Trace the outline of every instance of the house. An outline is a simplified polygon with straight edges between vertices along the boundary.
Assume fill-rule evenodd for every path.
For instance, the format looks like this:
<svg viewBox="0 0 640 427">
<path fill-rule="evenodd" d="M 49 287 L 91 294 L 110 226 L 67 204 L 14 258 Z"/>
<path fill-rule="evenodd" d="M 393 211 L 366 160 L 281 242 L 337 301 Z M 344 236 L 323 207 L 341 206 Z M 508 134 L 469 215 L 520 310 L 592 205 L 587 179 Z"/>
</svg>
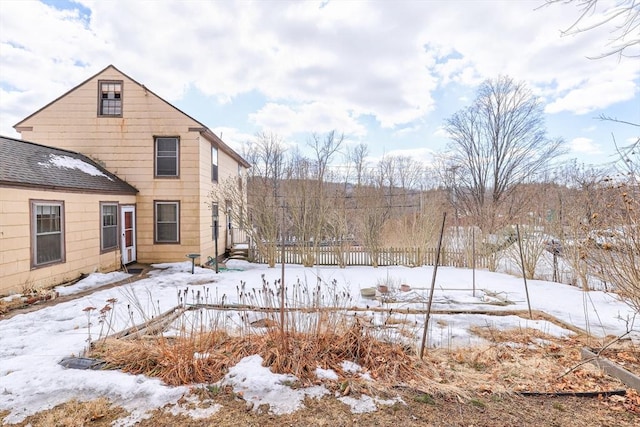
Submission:
<svg viewBox="0 0 640 427">
<path fill-rule="evenodd" d="M 74 279 L 85 273 L 117 270 L 121 265 L 120 248 L 126 245 L 119 243 L 118 211 L 127 212 L 135 207 L 137 190 L 87 157 L 75 152 L 43 146 L 38 144 L 4 137 L 0 137 L 0 268 L 2 279 L 0 283 L 0 295 L 35 288 L 47 287 Z"/>
<path fill-rule="evenodd" d="M 207 127 L 158 96 L 142 84 L 110 65 L 101 71 L 13 126 L 24 140 L 34 141 L 43 145 L 81 153 L 103 168 L 138 190 L 134 203 L 119 206 L 118 227 L 129 225 L 131 238 L 121 250 L 121 263 L 125 265 L 133 262 L 150 263 L 185 261 L 186 254 L 200 254 L 199 262 L 203 263 L 216 254 L 222 254 L 233 244 L 231 231 L 235 228 L 230 215 L 231 206 L 219 206 L 213 203 L 210 194 L 216 186 L 230 178 L 243 180 L 249 164 Z M 220 224 L 219 240 L 215 238 L 214 224 Z"/>
</svg>

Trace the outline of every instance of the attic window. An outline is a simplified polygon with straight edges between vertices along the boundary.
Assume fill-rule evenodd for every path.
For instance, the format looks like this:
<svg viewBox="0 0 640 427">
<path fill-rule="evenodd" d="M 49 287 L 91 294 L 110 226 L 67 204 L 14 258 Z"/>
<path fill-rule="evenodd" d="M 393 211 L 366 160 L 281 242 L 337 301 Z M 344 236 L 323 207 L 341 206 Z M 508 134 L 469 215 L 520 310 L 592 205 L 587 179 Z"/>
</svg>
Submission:
<svg viewBox="0 0 640 427">
<path fill-rule="evenodd" d="M 99 116 L 115 116 L 117 117 L 122 116 L 122 81 L 99 81 Z"/>
</svg>

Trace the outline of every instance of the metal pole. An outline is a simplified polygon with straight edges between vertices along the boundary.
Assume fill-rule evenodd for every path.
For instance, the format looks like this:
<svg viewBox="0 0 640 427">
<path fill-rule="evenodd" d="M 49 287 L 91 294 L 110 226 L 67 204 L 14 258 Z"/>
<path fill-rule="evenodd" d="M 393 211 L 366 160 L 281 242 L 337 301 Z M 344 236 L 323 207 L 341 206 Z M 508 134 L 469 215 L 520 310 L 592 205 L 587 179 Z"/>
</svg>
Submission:
<svg viewBox="0 0 640 427">
<path fill-rule="evenodd" d="M 529 297 L 528 288 L 525 270 L 524 263 L 523 249 L 522 248 L 521 239 L 519 231 L 519 227 L 517 223 L 516 225 L 517 237 L 520 255 L 521 264 L 523 277 L 525 288 L 528 307 L 530 317 L 532 320 L 532 314 L 530 301 Z"/>
<path fill-rule="evenodd" d="M 215 271 L 217 275 L 219 273 L 218 258 L 218 221 L 217 217 L 214 221 L 214 225 L 215 255 Z"/>
<path fill-rule="evenodd" d="M 420 359 L 423 359 L 424 350 L 426 343 L 426 339 L 431 308 L 433 299 L 433 295 L 435 288 L 435 283 L 438 266 L 440 257 L 441 247 L 443 236 L 446 218 L 446 211 L 443 215 L 443 218 L 441 230 L 437 248 L 436 259 L 433 273 L 430 293 L 429 297 L 427 310 L 421 345 L 420 352 Z"/>
<path fill-rule="evenodd" d="M 284 314 L 285 312 L 284 308 L 285 304 L 285 248 L 284 231 L 285 207 L 283 201 L 282 208 L 282 215 L 281 238 L 281 258 L 282 263 L 281 278 L 281 285 L 280 318 L 280 322 L 281 332 L 286 351 L 287 347 L 285 337 L 285 318 Z"/>
<path fill-rule="evenodd" d="M 475 271 L 476 267 L 475 242 L 475 228 L 472 228 L 472 281 L 473 291 L 472 296 L 475 297 L 476 291 Z"/>
</svg>

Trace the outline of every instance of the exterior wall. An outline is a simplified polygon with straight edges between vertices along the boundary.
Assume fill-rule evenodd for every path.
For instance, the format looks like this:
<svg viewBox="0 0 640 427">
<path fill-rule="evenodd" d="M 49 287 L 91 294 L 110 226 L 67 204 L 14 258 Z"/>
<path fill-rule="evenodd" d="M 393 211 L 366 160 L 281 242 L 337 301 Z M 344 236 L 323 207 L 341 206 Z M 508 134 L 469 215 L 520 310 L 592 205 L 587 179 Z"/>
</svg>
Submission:
<svg viewBox="0 0 640 427">
<path fill-rule="evenodd" d="M 211 151 L 212 143 L 203 137 L 199 137 L 199 148 L 200 152 L 199 159 L 199 196 L 203 206 L 200 210 L 199 227 L 199 235 L 201 236 L 200 245 L 197 253 L 201 253 L 201 263 L 207 262 L 209 256 L 215 258 L 215 243 L 213 237 L 211 204 L 212 200 L 211 195 L 220 180 L 216 182 L 212 181 L 211 171 L 212 159 Z M 224 254 L 224 242 L 219 233 L 218 246 L 218 254 Z M 221 156 L 219 149 L 218 156 L 218 162 Z"/>
<path fill-rule="evenodd" d="M 211 202 L 213 202 L 212 195 L 218 185 L 224 185 L 229 178 L 235 179 L 239 176 L 238 171 L 238 162 L 222 150 L 218 150 L 218 181 L 212 181 L 211 176 L 211 167 L 212 161 L 211 149 L 212 143 L 203 137 L 200 140 L 200 197 L 204 206 L 200 213 L 200 234 L 202 238 L 199 253 L 203 254 L 202 262 L 206 262 L 208 256 L 215 257 L 215 242 L 213 238 Z M 226 226 L 228 219 L 224 202 L 219 202 L 219 206 L 218 211 L 219 215 L 218 254 L 220 255 L 224 253 L 226 249 Z"/>
<path fill-rule="evenodd" d="M 214 252 L 211 236 L 211 211 L 206 202 L 212 185 L 210 173 L 211 163 L 210 143 L 200 135 L 201 124 L 176 109 L 115 69 L 110 67 L 35 114 L 21 122 L 18 129 L 25 140 L 36 141 L 41 144 L 77 151 L 91 157 L 112 172 L 138 189 L 137 204 L 137 260 L 142 263 L 185 261 L 185 255 L 192 252 L 201 253 L 200 262 L 205 262 Z M 154 244 L 154 201 L 180 201 L 180 228 L 178 244 Z M 179 178 L 154 178 L 154 136 L 179 137 Z M 99 80 L 118 80 L 123 82 L 122 95 L 122 117 L 98 117 L 98 84 Z M 220 172 L 220 183 L 229 171 L 237 175 L 237 162 L 219 150 Z"/>
<path fill-rule="evenodd" d="M 118 202 L 122 204 L 135 203 L 135 195 L 105 195 L 53 192 L 2 187 L 0 191 L 0 211 L 3 221 L 0 231 L 0 296 L 13 292 L 20 292 L 28 288 L 48 288 L 77 278 L 82 274 L 96 272 L 108 272 L 120 269 L 120 250 L 115 250 L 101 254 L 100 245 L 100 202 Z M 30 200 L 64 201 L 64 216 L 65 262 L 31 269 L 31 237 Z"/>
</svg>

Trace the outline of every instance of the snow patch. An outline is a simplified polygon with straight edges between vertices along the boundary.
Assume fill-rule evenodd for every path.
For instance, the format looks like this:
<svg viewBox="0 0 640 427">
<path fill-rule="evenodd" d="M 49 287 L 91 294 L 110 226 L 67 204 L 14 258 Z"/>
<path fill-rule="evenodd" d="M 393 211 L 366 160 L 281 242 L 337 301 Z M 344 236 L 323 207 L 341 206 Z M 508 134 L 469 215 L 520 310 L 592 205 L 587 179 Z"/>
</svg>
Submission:
<svg viewBox="0 0 640 427">
<path fill-rule="evenodd" d="M 335 371 L 331 369 L 323 369 L 319 367 L 317 367 L 315 371 L 316 377 L 319 379 L 334 380 L 338 380 L 339 378 Z"/>
<path fill-rule="evenodd" d="M 55 289 L 59 296 L 65 296 L 79 293 L 90 289 L 97 288 L 104 285 L 114 283 L 125 279 L 132 276 L 130 274 L 122 272 L 112 272 L 110 273 L 94 273 L 72 285 L 66 286 L 57 286 Z"/>
<path fill-rule="evenodd" d="M 373 398 L 367 395 L 361 395 L 359 399 L 350 396 L 346 396 L 338 398 L 338 400 L 351 407 L 351 413 L 358 414 L 373 412 L 377 411 L 379 405 L 392 405 L 398 403 L 406 404 L 401 398 L 397 397 L 398 398 L 384 400 L 384 399 Z"/>
<path fill-rule="evenodd" d="M 40 163 L 38 165 L 47 166 L 53 166 L 61 168 L 76 169 L 89 175 L 96 176 L 102 176 L 112 181 L 114 180 L 93 165 L 73 157 L 60 155 L 50 154 L 48 162 Z"/>
<path fill-rule="evenodd" d="M 325 387 L 315 386 L 303 389 L 293 389 L 285 384 L 297 380 L 296 376 L 284 374 L 275 374 L 268 368 L 262 366 L 263 360 L 260 355 L 253 355 L 244 358 L 235 366 L 231 368 L 225 378 L 221 381 L 222 385 L 231 385 L 235 393 L 241 394 L 244 399 L 254 411 L 258 411 L 261 405 L 268 405 L 270 413 L 279 415 L 292 413 L 303 407 L 303 401 L 306 396 L 317 398 L 329 393 Z"/>
</svg>

